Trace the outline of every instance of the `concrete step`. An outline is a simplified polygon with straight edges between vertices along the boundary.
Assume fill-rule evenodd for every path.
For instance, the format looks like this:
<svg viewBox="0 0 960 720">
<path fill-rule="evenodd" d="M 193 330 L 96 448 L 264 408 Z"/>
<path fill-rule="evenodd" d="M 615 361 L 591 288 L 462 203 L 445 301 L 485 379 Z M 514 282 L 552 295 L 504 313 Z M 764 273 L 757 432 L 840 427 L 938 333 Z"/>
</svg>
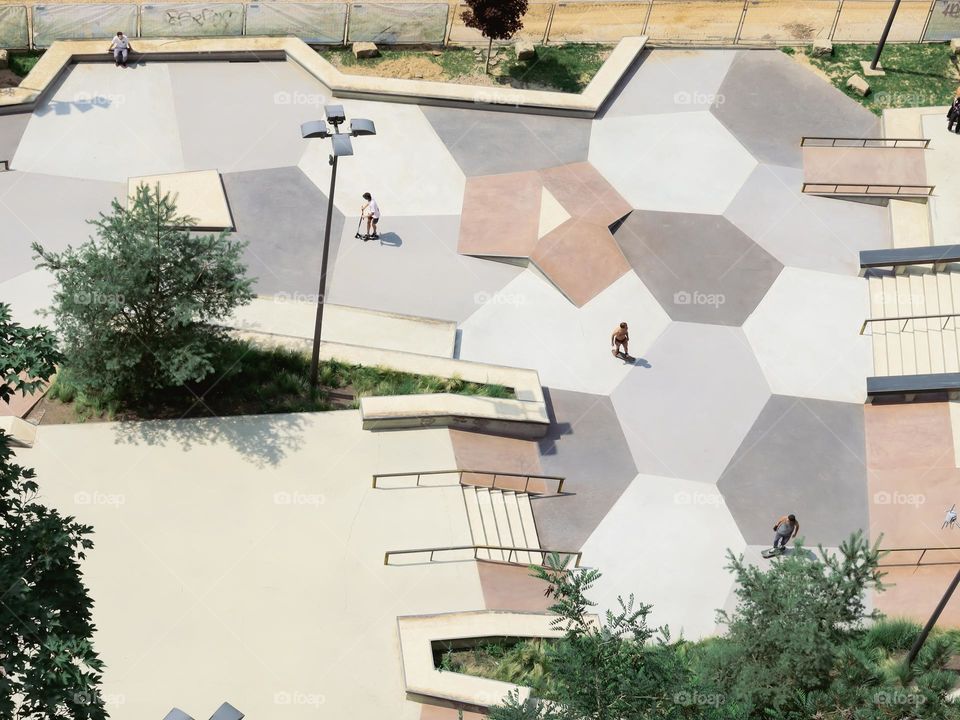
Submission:
<svg viewBox="0 0 960 720">
<path fill-rule="evenodd" d="M 462 490 L 472 542 L 477 545 L 483 545 L 488 544 L 483 524 L 478 495 L 475 487 L 462 486 Z"/>
<path fill-rule="evenodd" d="M 521 493 L 517 495 L 518 503 L 526 545 L 529 548 L 540 548 L 541 546 L 532 507 L 530 495 L 525 493 Z M 543 556 L 541 554 L 531 558 L 531 562 L 543 563 Z"/>
<path fill-rule="evenodd" d="M 506 513 L 510 528 L 511 540 L 512 547 L 519 547 L 523 548 L 530 547 L 527 543 L 525 536 L 522 518 L 520 512 L 518 498 L 518 493 L 514 491 L 503 491 L 503 497 Z M 518 552 L 511 557 L 514 561 L 528 564 L 533 561 L 530 553 L 522 552 Z"/>
<path fill-rule="evenodd" d="M 490 490 L 486 488 L 476 488 L 481 517 L 481 522 L 486 540 L 486 544 L 496 546 L 503 545 L 499 534 Z M 493 550 L 482 550 L 478 552 L 478 558 L 505 561 L 504 555 L 501 551 Z"/>
<path fill-rule="evenodd" d="M 506 547 L 512 547 L 516 546 L 511 535 L 510 526 L 505 503 L 503 491 L 497 490 L 491 490 L 490 494 L 493 511 L 499 539 L 497 544 Z M 511 556 L 509 552 L 501 552 L 502 560 L 512 560 Z"/>
<path fill-rule="evenodd" d="M 892 241 L 895 248 L 928 246 L 932 244 L 932 237 L 929 206 L 924 202 L 905 200 L 890 199 L 888 206 L 890 217 Z"/>
</svg>

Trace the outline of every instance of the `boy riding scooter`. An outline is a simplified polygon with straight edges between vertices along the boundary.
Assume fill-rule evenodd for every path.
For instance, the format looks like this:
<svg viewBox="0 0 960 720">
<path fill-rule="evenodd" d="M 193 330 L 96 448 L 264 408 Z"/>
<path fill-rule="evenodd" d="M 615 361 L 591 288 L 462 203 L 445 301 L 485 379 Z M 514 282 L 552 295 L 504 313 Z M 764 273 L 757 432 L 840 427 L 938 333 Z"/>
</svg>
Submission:
<svg viewBox="0 0 960 720">
<path fill-rule="evenodd" d="M 361 219 L 366 218 L 366 231 L 362 239 L 365 241 L 379 238 L 377 227 L 380 217 L 380 211 L 377 203 L 372 197 L 371 193 L 367 192 L 362 195 L 365 202 L 361 208 Z"/>
</svg>

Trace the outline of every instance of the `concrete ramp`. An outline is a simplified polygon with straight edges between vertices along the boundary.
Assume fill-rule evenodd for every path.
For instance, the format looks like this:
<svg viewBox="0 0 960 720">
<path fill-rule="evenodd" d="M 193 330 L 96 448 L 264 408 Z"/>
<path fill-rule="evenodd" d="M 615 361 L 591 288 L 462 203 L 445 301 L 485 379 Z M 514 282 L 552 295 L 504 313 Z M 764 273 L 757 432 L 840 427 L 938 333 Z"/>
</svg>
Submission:
<svg viewBox="0 0 960 720">
<path fill-rule="evenodd" d="M 928 197 L 933 190 L 926 177 L 925 154 L 928 141 L 921 138 L 804 138 L 801 143 L 804 174 L 803 193 L 832 196 L 891 197 Z"/>
</svg>

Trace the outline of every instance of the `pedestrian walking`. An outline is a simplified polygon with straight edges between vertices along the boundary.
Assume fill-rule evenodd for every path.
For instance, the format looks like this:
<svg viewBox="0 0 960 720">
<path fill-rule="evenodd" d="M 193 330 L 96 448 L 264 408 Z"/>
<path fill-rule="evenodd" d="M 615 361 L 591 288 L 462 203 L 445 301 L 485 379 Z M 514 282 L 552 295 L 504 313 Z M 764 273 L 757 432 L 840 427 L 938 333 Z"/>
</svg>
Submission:
<svg viewBox="0 0 960 720">
<path fill-rule="evenodd" d="M 365 192 L 362 196 L 365 201 L 361 208 L 361 217 L 366 219 L 366 233 L 363 237 L 364 241 L 379 238 L 378 229 L 378 224 L 380 217 L 380 211 L 377 203 L 369 192 Z"/>
<path fill-rule="evenodd" d="M 112 53 L 115 61 L 115 66 L 126 68 L 129 53 L 132 48 L 129 40 L 122 31 L 118 31 L 112 41 L 109 49 Z"/>
<path fill-rule="evenodd" d="M 947 113 L 948 124 L 947 127 L 948 131 L 960 134 L 960 96 L 957 95 Z"/>
</svg>

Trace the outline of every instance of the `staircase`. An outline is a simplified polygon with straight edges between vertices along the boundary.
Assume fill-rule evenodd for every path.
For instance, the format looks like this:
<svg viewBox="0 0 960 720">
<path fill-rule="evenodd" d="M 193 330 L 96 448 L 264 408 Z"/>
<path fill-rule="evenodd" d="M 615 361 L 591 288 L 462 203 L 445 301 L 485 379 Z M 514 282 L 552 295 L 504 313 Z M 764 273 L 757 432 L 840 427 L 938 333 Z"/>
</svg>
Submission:
<svg viewBox="0 0 960 720">
<path fill-rule="evenodd" d="M 509 552 L 508 548 L 539 549 L 540 545 L 529 494 L 521 492 L 464 485 L 462 491 L 473 544 L 493 546 L 507 549 L 479 549 L 477 559 L 524 564 L 543 563 L 543 553 L 529 552 Z"/>
<path fill-rule="evenodd" d="M 956 317 L 917 317 L 922 316 L 942 316 L 960 313 L 960 272 L 950 272 L 951 265 L 945 272 L 934 272 L 932 268 L 918 266 L 900 274 L 887 273 L 868 276 L 871 318 L 897 318 L 901 319 L 865 323 L 864 329 L 872 338 L 875 376 L 899 376 L 956 373 L 960 372 L 960 334 Z"/>
</svg>

